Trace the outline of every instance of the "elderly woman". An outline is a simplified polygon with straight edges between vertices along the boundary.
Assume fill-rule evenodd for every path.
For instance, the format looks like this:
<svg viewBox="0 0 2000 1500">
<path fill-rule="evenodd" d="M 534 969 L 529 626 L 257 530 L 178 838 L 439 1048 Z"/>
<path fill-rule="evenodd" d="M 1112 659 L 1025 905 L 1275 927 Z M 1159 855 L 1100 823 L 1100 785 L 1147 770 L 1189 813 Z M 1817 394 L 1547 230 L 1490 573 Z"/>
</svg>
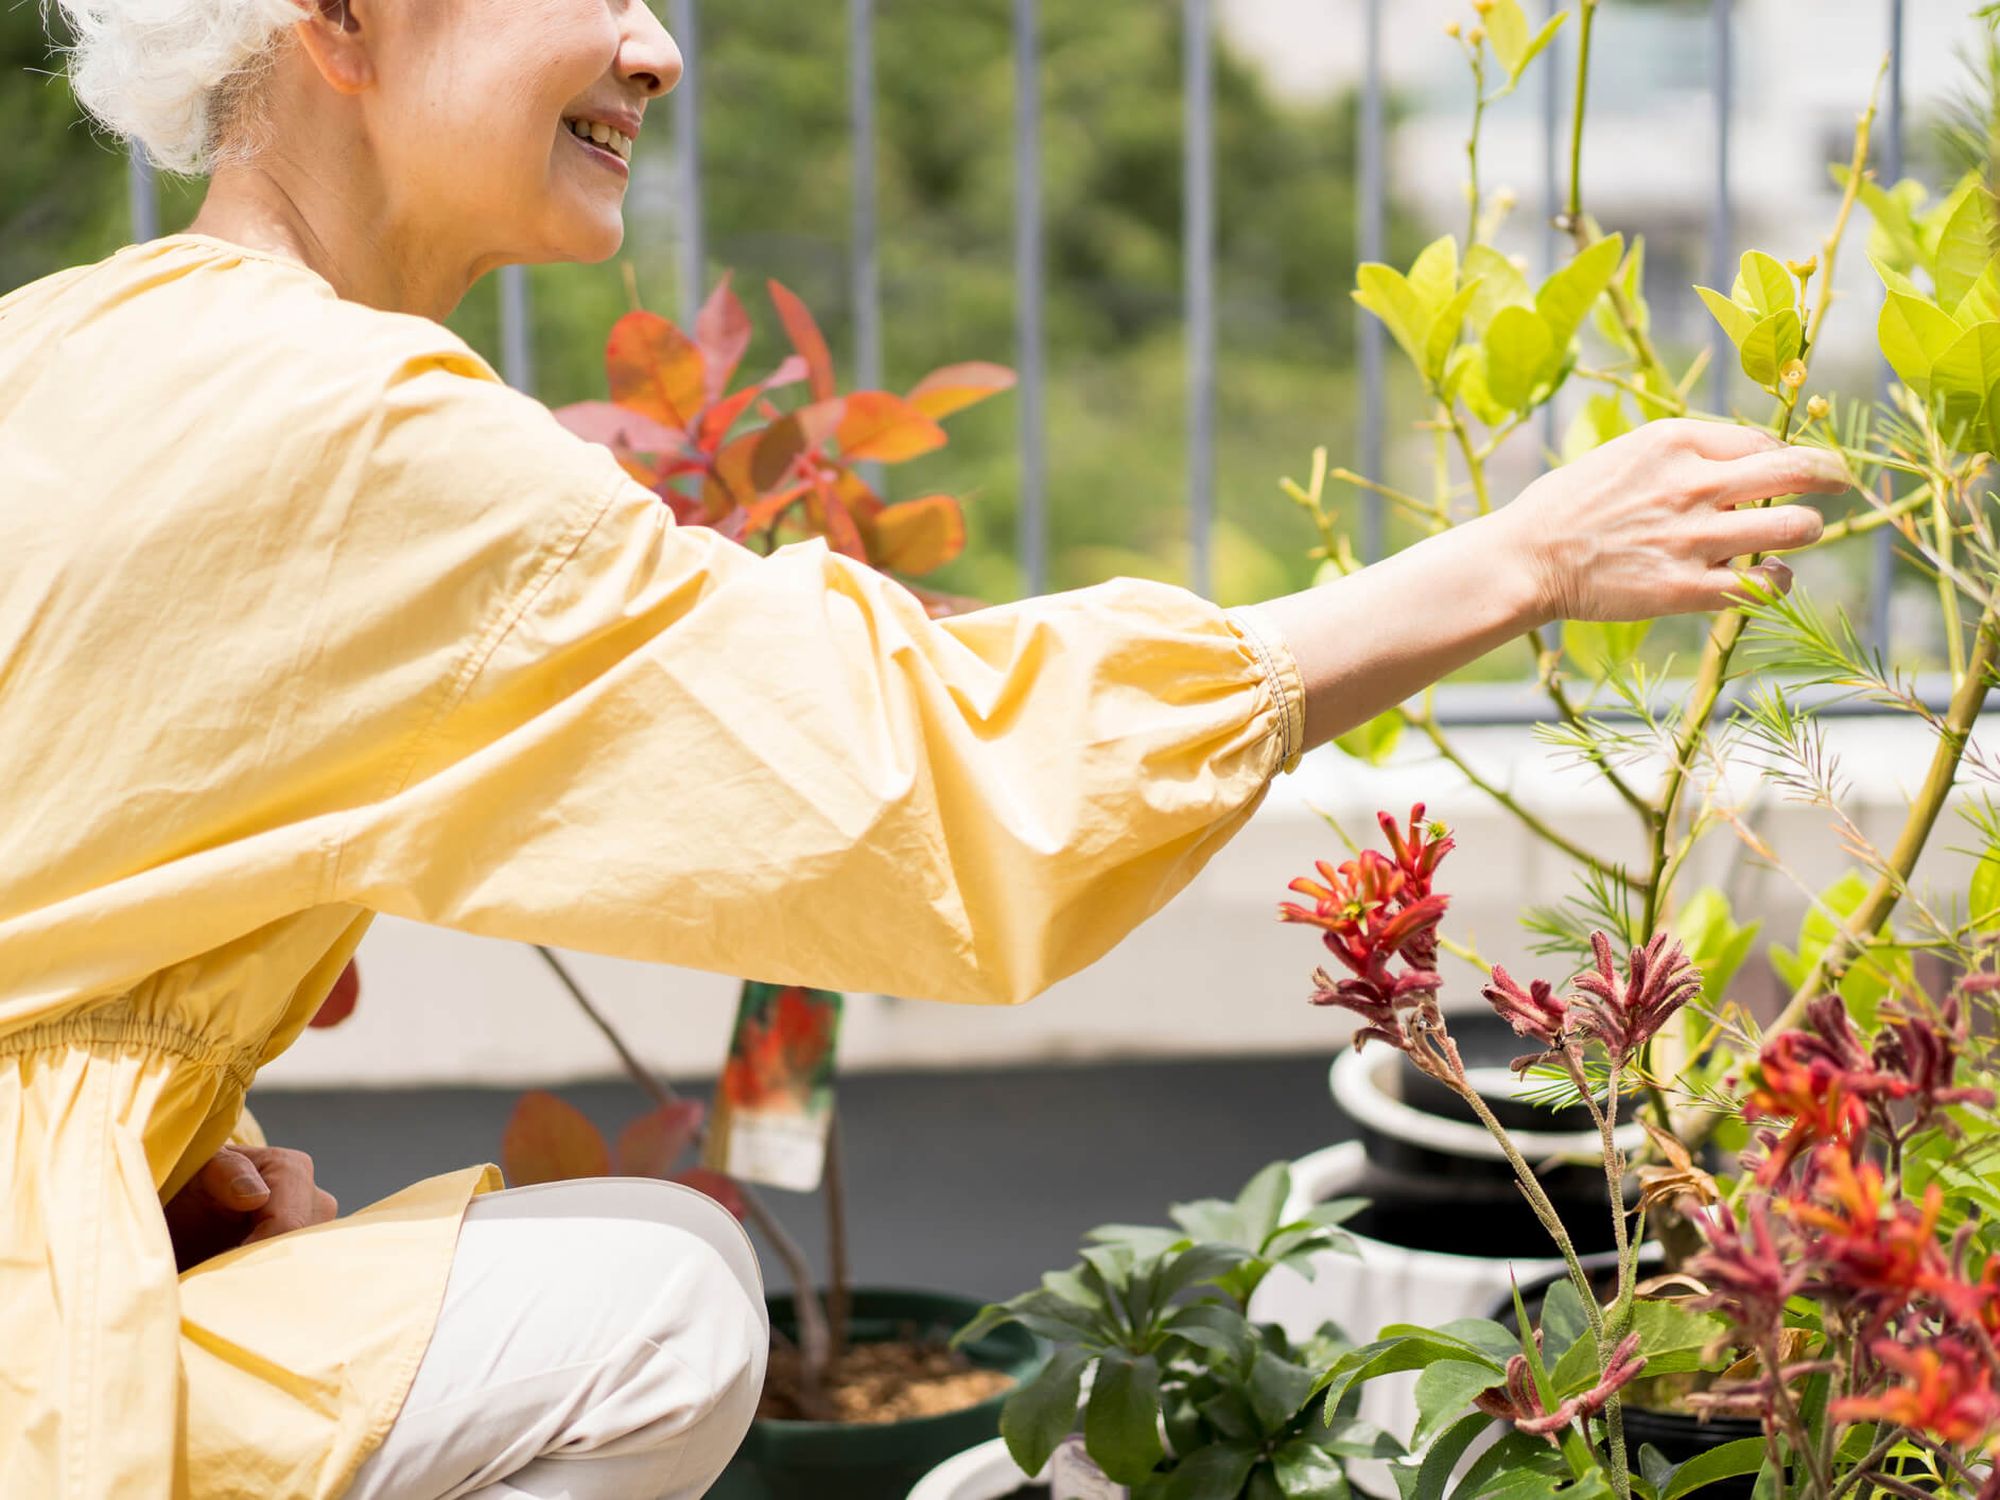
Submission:
<svg viewBox="0 0 2000 1500">
<path fill-rule="evenodd" d="M 934 622 L 906 590 L 813 541 L 761 556 L 674 518 L 603 449 L 573 438 L 438 322 L 495 266 L 606 259 L 619 248 L 628 145 L 682 69 L 674 44 L 639 0 L 60 0 L 83 103 L 164 167 L 212 173 L 194 227 L 46 277 L 0 304 L 0 1141 L 0 1489 L 22 1500 L 690 1496 L 709 1486 L 746 1430 L 762 1378 L 767 1329 L 754 1255 L 734 1221 L 687 1189 L 626 1179 L 506 1191 L 489 1165 L 429 1180 L 341 1219 L 299 1155 L 261 1146 L 240 1107 L 257 1069 L 295 1040 L 378 912 L 477 933 L 760 977 L 967 1002 L 1018 1003 L 1095 959 L 1184 886 L 1305 751 L 1538 623 L 1714 610 L 1738 581 L 1729 559 L 1811 542 L 1815 512 L 1748 502 L 1844 484 L 1832 459 L 1719 424 L 1659 423 L 1533 483 L 1508 507 L 1329 586 L 1239 609 L 1131 578 Z"/>
</svg>

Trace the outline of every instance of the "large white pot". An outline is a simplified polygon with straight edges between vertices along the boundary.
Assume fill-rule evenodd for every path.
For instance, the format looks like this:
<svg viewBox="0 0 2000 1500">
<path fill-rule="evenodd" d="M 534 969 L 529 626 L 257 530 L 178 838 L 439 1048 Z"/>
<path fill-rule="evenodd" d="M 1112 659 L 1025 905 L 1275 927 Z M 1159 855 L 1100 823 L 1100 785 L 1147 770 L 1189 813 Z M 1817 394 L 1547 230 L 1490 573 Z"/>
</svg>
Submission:
<svg viewBox="0 0 2000 1500">
<path fill-rule="evenodd" d="M 1126 1500 L 1128 1490 L 1109 1481 L 1083 1451 L 1081 1438 L 1074 1434 L 1064 1440 L 1040 1474 L 1029 1477 L 1013 1460 L 1003 1439 L 997 1438 L 959 1454 L 932 1471 L 909 1493 L 908 1500 L 1001 1500 L 1026 1483 L 1049 1484 L 1054 1500 Z"/>
</svg>

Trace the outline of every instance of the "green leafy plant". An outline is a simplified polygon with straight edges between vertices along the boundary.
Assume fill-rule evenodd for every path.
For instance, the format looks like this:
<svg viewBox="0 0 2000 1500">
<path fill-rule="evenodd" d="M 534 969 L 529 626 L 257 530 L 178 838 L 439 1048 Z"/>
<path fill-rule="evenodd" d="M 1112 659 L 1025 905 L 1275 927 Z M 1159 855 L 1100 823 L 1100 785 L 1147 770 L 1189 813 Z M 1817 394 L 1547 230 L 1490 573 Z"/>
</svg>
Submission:
<svg viewBox="0 0 2000 1500">
<path fill-rule="evenodd" d="M 1355 1199 L 1322 1204 L 1293 1221 L 1282 1214 L 1291 1187 L 1286 1163 L 1276 1162 L 1257 1173 L 1234 1200 L 1204 1200 L 1172 1207 L 1175 1229 L 1112 1224 L 1089 1232 L 1076 1266 L 1044 1275 L 1041 1286 L 986 1309 L 954 1337 L 960 1344 L 1006 1322 L 1020 1323 L 1055 1346 L 1041 1374 L 1002 1407 L 1001 1431 L 1015 1460 L 1028 1473 L 1038 1472 L 1079 1422 L 1086 1452 L 1111 1480 L 1131 1487 L 1134 1500 L 1197 1500 L 1244 1495 L 1263 1500 L 1345 1500 L 1345 1458 L 1399 1455 L 1402 1446 L 1345 1411 L 1322 1412 L 1315 1393 L 1321 1370 L 1350 1346 L 1332 1323 L 1296 1345 L 1274 1324 L 1253 1324 L 1246 1316 L 1250 1298 L 1271 1268 L 1285 1266 L 1311 1277 L 1314 1256 L 1352 1244 L 1338 1226 L 1363 1206 Z"/>
</svg>

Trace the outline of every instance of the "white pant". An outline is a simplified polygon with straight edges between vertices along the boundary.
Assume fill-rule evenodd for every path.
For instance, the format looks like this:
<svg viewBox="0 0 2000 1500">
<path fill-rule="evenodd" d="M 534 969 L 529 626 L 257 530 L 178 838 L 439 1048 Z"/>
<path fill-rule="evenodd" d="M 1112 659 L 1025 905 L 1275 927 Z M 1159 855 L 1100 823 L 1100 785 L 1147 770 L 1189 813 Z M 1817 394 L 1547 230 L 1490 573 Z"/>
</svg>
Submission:
<svg viewBox="0 0 2000 1500">
<path fill-rule="evenodd" d="M 765 1377 L 769 1331 L 759 1269 L 747 1234 L 718 1204 L 691 1189 L 646 1178 L 600 1178 L 531 1186 L 478 1196 L 467 1208 L 438 1323 L 395 1424 L 357 1473 L 347 1500 L 694 1500 L 712 1484 L 747 1432 Z"/>
</svg>

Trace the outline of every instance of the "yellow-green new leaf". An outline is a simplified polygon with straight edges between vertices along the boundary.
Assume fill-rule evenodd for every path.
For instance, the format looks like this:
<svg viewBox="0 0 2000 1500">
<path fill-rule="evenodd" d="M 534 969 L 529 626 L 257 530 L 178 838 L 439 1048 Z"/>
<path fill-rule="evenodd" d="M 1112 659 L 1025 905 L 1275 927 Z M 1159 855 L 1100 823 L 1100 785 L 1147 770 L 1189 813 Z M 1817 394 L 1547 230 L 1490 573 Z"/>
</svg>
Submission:
<svg viewBox="0 0 2000 1500">
<path fill-rule="evenodd" d="M 1735 346 L 1740 350 L 1756 325 L 1757 319 L 1754 313 L 1740 304 L 1709 287 L 1699 285 L 1694 289 Z"/>
<path fill-rule="evenodd" d="M 1601 681 L 1626 667 L 1636 656 L 1647 634 L 1650 622 L 1593 622 L 1572 620 L 1564 622 L 1562 632 L 1563 652 L 1592 680 Z"/>
<path fill-rule="evenodd" d="M 2000 320 L 2000 256 L 1989 260 L 1972 287 L 1953 310 L 1952 316 L 1961 327 L 1970 327 L 1979 322 Z"/>
<path fill-rule="evenodd" d="M 1427 334 L 1423 369 L 1427 379 L 1433 387 L 1442 387 L 1446 365 L 1455 343 L 1467 309 L 1477 292 L 1480 284 L 1475 282 L 1462 288 L 1447 301 L 1434 320 Z"/>
<path fill-rule="evenodd" d="M 1445 234 L 1425 247 L 1413 262 L 1408 277 L 1409 284 L 1433 316 L 1459 288 L 1459 254 L 1455 236 Z"/>
<path fill-rule="evenodd" d="M 1929 396 L 1934 365 L 1964 333 L 1958 324 L 1927 299 L 1892 290 L 1887 293 L 1878 321 L 1878 339 L 1884 356 L 1903 383 L 1927 400 Z"/>
<path fill-rule="evenodd" d="M 1508 74 L 1507 92 L 1515 86 L 1529 64 L 1548 46 L 1567 17 L 1567 11 L 1559 12 L 1531 35 L 1526 15 L 1517 0 L 1496 0 L 1485 19 L 1489 42 L 1497 59 Z"/>
<path fill-rule="evenodd" d="M 1483 334 L 1495 314 L 1504 306 L 1515 305 L 1533 307 L 1534 299 L 1525 277 L 1513 261 L 1490 246 L 1480 242 L 1472 246 L 1463 259 L 1462 274 L 1467 280 L 1477 279 L 1482 283 L 1467 312 L 1467 324 L 1476 334 Z"/>
<path fill-rule="evenodd" d="M 1941 231 L 1934 256 L 1933 271 L 1938 303 L 1946 312 L 1955 312 L 1991 261 L 1991 221 L 1985 191 L 1978 188 L 1964 192 Z"/>
<path fill-rule="evenodd" d="M 1562 462 L 1567 463 L 1631 430 L 1633 425 L 1629 419 L 1620 392 L 1613 391 L 1590 397 L 1565 430 L 1561 447 Z"/>
<path fill-rule="evenodd" d="M 1356 275 L 1357 286 L 1352 295 L 1357 303 L 1380 319 L 1414 364 L 1423 369 L 1423 341 L 1431 321 L 1431 313 L 1403 275 L 1386 264 L 1370 262 L 1358 266 Z"/>
<path fill-rule="evenodd" d="M 1789 307 L 1759 319 L 1740 346 L 1741 364 L 1746 376 L 1775 395 L 1779 385 L 1780 373 L 1786 365 L 1799 357 L 1803 338 L 1802 324 L 1796 311 Z"/>
<path fill-rule="evenodd" d="M 1870 258 L 1885 263 L 1906 275 L 1923 261 L 1913 215 L 1928 194 L 1922 183 L 1906 179 L 1888 190 L 1865 176 L 1858 191 L 1860 200 L 1873 219 L 1868 246 Z M 1844 162 L 1831 167 L 1834 182 L 1845 192 L 1851 169 Z"/>
<path fill-rule="evenodd" d="M 1931 374 L 1933 395 L 1944 399 L 1943 423 L 1946 436 L 1954 438 L 1965 451 L 1995 451 L 2000 445 L 1995 443 L 1990 429 L 1995 411 L 2000 409 L 2000 322 L 1984 322 L 1967 329 L 1934 361 Z"/>
<path fill-rule="evenodd" d="M 1556 349 L 1565 350 L 1594 302 L 1602 295 L 1618 268 L 1623 252 L 1622 236 L 1614 234 L 1591 244 L 1546 280 L 1536 296 L 1536 309 L 1547 324 Z"/>
<path fill-rule="evenodd" d="M 1500 404 L 1489 391 L 1484 370 L 1484 343 L 1478 346 L 1462 344 L 1454 351 L 1446 373 L 1445 387 L 1447 396 L 1459 400 L 1474 417 L 1489 428 L 1497 428 L 1511 419 L 1514 410 Z"/>
<path fill-rule="evenodd" d="M 1485 386 L 1496 404 L 1516 413 L 1530 408 L 1535 390 L 1559 352 L 1547 322 L 1539 313 L 1521 306 L 1506 306 L 1495 315 L 1483 338 Z"/>
<path fill-rule="evenodd" d="M 1650 333 L 1650 309 L 1643 295 L 1644 236 L 1634 235 L 1622 266 L 1614 280 L 1621 291 L 1633 320 L 1641 333 Z M 1600 299 L 1592 307 L 1592 320 L 1599 333 L 1615 347 L 1630 353 L 1636 352 L 1616 311 L 1607 299 Z"/>
<path fill-rule="evenodd" d="M 1400 710 L 1392 709 L 1335 738 L 1336 745 L 1345 753 L 1370 765 L 1380 766 L 1390 759 L 1401 740 L 1405 726 Z"/>
<path fill-rule="evenodd" d="M 1796 310 L 1798 302 L 1798 282 L 1783 264 L 1765 252 L 1750 250 L 1741 257 L 1739 273 L 1731 292 L 1732 299 L 1750 308 L 1761 318 L 1767 318 L 1782 310 Z"/>
<path fill-rule="evenodd" d="M 1975 930 L 1985 932 L 2000 930 L 2000 845 L 1989 845 L 1976 866 L 1970 881 L 1968 920 Z"/>
</svg>

